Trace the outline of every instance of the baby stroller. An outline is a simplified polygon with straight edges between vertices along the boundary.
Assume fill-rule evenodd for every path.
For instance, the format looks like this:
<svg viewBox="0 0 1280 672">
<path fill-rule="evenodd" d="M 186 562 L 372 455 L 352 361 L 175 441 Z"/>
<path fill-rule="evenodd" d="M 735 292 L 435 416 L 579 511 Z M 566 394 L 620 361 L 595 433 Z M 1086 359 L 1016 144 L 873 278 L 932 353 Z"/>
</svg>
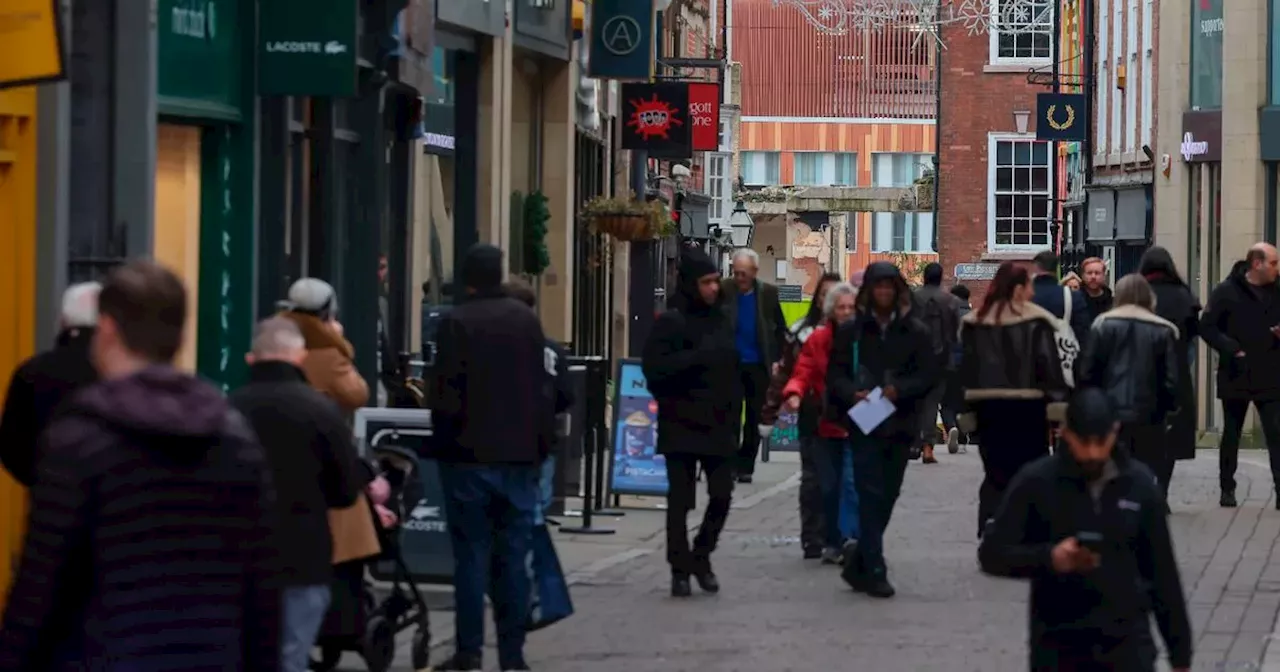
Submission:
<svg viewBox="0 0 1280 672">
<path fill-rule="evenodd" d="M 428 607 L 400 553 L 399 522 L 405 520 L 409 507 L 420 499 L 423 488 L 418 474 L 417 457 L 409 450 L 392 446 L 382 446 L 371 450 L 371 481 L 379 475 L 390 485 L 390 494 L 384 505 L 395 514 L 396 522 L 392 527 L 383 526 L 374 506 L 374 518 L 382 551 L 381 555 L 336 565 L 332 602 L 316 644 L 321 653 L 320 659 L 312 662 L 312 670 L 327 672 L 335 669 L 344 651 L 355 651 L 363 657 L 369 672 L 385 672 L 391 667 L 395 654 L 397 633 L 416 626 L 411 649 L 414 670 L 428 667 L 431 641 Z M 369 562 L 391 568 L 391 591 L 381 600 L 366 576 Z"/>
</svg>

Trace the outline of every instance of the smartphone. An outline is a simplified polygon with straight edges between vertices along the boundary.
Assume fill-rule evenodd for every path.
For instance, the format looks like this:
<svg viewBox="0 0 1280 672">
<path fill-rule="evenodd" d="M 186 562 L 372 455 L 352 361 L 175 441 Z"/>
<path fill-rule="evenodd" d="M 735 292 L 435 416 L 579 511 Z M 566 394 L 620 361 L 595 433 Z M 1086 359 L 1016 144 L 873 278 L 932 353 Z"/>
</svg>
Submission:
<svg viewBox="0 0 1280 672">
<path fill-rule="evenodd" d="M 1101 555 L 1103 541 L 1103 537 L 1101 533 L 1093 531 L 1082 531 L 1077 533 L 1076 538 L 1080 545 L 1096 554 Z"/>
</svg>

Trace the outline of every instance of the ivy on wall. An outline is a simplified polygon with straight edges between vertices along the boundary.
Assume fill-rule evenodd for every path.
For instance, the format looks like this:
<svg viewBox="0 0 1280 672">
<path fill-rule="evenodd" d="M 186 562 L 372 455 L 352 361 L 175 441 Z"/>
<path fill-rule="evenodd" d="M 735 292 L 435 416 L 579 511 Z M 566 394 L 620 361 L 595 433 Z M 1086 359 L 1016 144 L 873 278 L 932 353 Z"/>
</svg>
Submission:
<svg viewBox="0 0 1280 672">
<path fill-rule="evenodd" d="M 523 271 L 533 276 L 541 275 L 552 263 L 546 241 L 548 226 L 551 216 L 547 198 L 539 191 L 534 191 L 524 199 L 523 212 Z"/>
</svg>

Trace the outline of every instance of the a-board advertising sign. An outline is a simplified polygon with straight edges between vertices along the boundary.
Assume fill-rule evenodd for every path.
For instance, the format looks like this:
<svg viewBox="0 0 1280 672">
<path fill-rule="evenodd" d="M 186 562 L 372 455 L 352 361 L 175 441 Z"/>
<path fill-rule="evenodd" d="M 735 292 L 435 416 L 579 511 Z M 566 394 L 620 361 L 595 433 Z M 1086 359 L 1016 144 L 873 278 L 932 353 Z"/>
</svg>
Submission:
<svg viewBox="0 0 1280 672">
<path fill-rule="evenodd" d="M 668 490 L 665 459 L 656 453 L 658 403 L 648 391 L 639 360 L 633 358 L 619 360 L 613 395 L 613 458 L 610 476 L 610 489 L 613 493 L 647 496 L 665 496 Z"/>
</svg>

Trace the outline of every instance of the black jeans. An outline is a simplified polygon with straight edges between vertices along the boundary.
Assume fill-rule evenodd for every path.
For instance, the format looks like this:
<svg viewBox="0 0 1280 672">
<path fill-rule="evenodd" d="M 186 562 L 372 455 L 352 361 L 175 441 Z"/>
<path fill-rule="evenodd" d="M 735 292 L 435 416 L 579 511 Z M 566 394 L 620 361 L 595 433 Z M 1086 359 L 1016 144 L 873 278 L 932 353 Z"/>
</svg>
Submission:
<svg viewBox="0 0 1280 672">
<path fill-rule="evenodd" d="M 1158 652 L 1149 632 L 1137 631 L 1128 637 L 1104 637 L 1092 632 L 1076 635 L 1072 633 L 1045 634 L 1033 639 L 1030 646 L 1030 668 L 1032 672 L 1153 672 L 1156 668 Z"/>
<path fill-rule="evenodd" d="M 1166 433 L 1163 426 L 1127 424 L 1122 429 L 1120 439 L 1133 458 L 1143 463 L 1153 472 L 1166 498 L 1175 461 L 1169 456 L 1166 444 Z"/>
<path fill-rule="evenodd" d="M 799 504 L 801 531 L 801 543 L 804 548 L 819 548 L 823 546 L 824 532 L 822 491 L 817 462 L 822 447 L 821 440 L 814 435 L 800 437 L 800 460 L 801 464 L 799 492 Z"/>
<path fill-rule="evenodd" d="M 864 575 L 884 577 L 886 566 L 884 556 L 883 537 L 901 489 L 907 465 L 910 436 L 897 441 L 876 437 L 870 437 L 855 431 L 852 444 L 854 479 L 859 501 L 859 536 L 858 553 L 859 569 Z"/>
<path fill-rule="evenodd" d="M 737 454 L 737 463 L 734 467 L 739 475 L 753 475 L 761 440 L 758 429 L 760 414 L 770 382 L 770 375 L 767 365 L 758 363 L 741 363 L 739 371 L 743 403 L 745 407 L 745 417 L 742 423 L 740 448 Z"/>
<path fill-rule="evenodd" d="M 688 454 L 669 454 L 665 456 L 669 487 L 667 498 L 667 559 L 674 574 L 689 575 L 711 570 L 709 559 L 717 544 L 730 510 L 733 487 L 733 475 L 731 459 L 723 457 L 700 456 Z M 690 549 L 687 515 L 696 505 L 696 487 L 697 467 L 700 462 L 706 478 L 709 501 L 705 510 L 702 523 Z"/>
<path fill-rule="evenodd" d="M 978 523 L 978 537 L 982 534 L 986 524 L 995 514 L 1010 482 L 1022 467 L 1048 453 L 1048 423 L 1046 417 L 1046 402 L 1041 400 L 996 399 L 978 402 L 975 406 L 980 437 L 979 450 L 984 469 L 984 478 L 979 490 Z"/>
<path fill-rule="evenodd" d="M 1234 491 L 1236 486 L 1235 476 L 1238 466 L 1238 452 L 1245 419 L 1250 401 L 1246 400 L 1225 400 L 1221 401 L 1223 409 L 1223 431 L 1220 443 L 1219 460 L 1219 473 L 1220 487 L 1225 491 Z M 1268 451 L 1274 483 L 1280 484 L 1280 401 L 1253 401 L 1259 417 Z"/>
</svg>

